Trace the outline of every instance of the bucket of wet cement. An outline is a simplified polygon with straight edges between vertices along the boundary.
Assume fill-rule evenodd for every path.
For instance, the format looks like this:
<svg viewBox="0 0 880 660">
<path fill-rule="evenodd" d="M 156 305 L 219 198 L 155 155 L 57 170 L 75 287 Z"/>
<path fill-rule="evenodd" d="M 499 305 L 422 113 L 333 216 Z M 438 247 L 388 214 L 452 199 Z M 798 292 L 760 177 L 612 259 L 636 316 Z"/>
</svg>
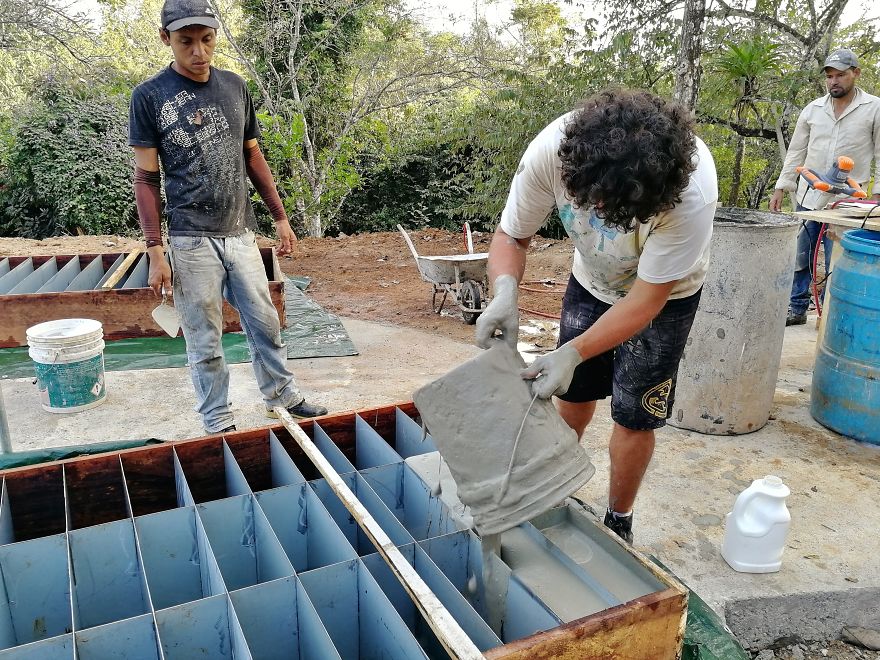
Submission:
<svg viewBox="0 0 880 660">
<path fill-rule="evenodd" d="M 586 452 L 579 444 L 577 434 L 565 423 L 549 400 L 534 399 L 528 382 L 519 375 L 525 364 L 518 353 L 500 341 L 496 345 L 415 392 L 414 402 L 442 457 L 446 461 L 456 483 L 460 502 L 470 507 L 476 529 L 482 535 L 495 534 L 515 526 L 557 505 L 588 481 L 595 471 Z"/>
</svg>

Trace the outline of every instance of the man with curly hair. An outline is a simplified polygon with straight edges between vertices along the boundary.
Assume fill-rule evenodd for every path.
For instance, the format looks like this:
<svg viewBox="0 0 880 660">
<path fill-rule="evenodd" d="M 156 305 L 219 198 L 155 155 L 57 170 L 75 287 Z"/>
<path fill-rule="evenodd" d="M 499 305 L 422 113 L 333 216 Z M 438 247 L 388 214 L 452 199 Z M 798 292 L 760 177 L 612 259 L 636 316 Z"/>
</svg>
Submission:
<svg viewBox="0 0 880 660">
<path fill-rule="evenodd" d="M 521 160 L 489 252 L 489 277 L 495 291 L 493 300 L 477 322 L 477 343 L 486 349 L 497 333 L 515 349 L 519 326 L 517 290 L 525 269 L 527 245 L 555 208 L 575 248 L 572 272 L 563 301 L 558 349 L 535 360 L 522 374 L 540 398 L 556 397 L 556 405 L 563 418 L 580 436 L 592 419 L 597 401 L 610 395 L 614 427 L 609 444 L 610 464 L 609 501 L 604 523 L 628 542 L 632 542 L 632 510 L 640 484 L 653 454 L 656 429 L 664 426 L 672 408 L 678 367 L 697 308 L 709 261 L 709 250 L 718 191 L 714 160 L 704 143 L 695 136 L 689 110 L 646 92 L 606 91 L 589 98 L 580 108 L 555 120 L 531 142 Z"/>
</svg>

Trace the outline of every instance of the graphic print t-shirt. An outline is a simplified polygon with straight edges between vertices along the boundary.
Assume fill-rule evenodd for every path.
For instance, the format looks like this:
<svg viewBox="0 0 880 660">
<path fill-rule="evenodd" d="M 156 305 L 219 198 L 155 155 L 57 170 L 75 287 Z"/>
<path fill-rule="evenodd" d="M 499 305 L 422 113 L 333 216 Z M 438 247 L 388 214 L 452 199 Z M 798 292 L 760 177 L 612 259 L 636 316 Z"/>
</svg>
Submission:
<svg viewBox="0 0 880 660">
<path fill-rule="evenodd" d="M 718 197 L 717 176 L 713 158 L 705 144 L 697 138 L 696 167 L 679 203 L 671 210 L 659 213 L 643 224 L 637 222 L 633 231 L 625 232 L 605 225 L 592 207 L 582 208 L 574 206 L 561 179 L 561 163 L 558 154 L 566 123 L 575 113 L 568 113 L 548 125 L 529 145 L 519 164 L 500 222 L 501 229 L 514 238 L 530 237 L 542 226 L 555 206 L 563 224 L 575 247 L 572 272 L 577 281 L 599 300 L 612 304 L 626 295 L 638 277 L 645 281 L 658 284 L 678 280 L 669 298 L 680 299 L 696 293 L 702 285 L 707 273 L 714 214 Z"/>
<path fill-rule="evenodd" d="M 129 121 L 129 145 L 157 148 L 165 178 L 166 211 L 170 219 L 169 233 L 173 235 L 206 236 L 233 236 L 255 228 L 255 219 L 248 192 L 243 156 L 243 143 L 260 135 L 252 100 L 242 78 L 232 72 L 211 68 L 208 82 L 197 82 L 177 73 L 170 66 L 133 89 Z"/>
</svg>

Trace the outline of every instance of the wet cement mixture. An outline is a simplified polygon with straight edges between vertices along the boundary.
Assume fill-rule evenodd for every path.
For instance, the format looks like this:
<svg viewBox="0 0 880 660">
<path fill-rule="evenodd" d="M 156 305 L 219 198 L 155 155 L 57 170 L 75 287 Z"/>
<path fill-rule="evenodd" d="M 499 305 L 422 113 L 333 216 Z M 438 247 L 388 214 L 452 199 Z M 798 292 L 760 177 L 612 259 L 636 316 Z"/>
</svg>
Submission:
<svg viewBox="0 0 880 660">
<path fill-rule="evenodd" d="M 551 401 L 533 397 L 529 383 L 518 375 L 525 365 L 521 357 L 506 344 L 499 343 L 416 391 L 413 400 L 458 486 L 458 496 L 471 510 L 479 534 L 496 534 L 534 517 L 553 507 L 580 488 L 596 472 L 575 433 L 561 418 Z"/>
</svg>

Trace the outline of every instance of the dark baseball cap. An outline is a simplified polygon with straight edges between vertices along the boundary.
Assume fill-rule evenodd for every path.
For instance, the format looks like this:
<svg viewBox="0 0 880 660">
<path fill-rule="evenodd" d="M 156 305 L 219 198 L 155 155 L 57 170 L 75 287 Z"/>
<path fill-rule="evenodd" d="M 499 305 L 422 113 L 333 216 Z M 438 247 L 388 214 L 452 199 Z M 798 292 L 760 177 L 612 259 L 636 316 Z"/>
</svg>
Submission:
<svg viewBox="0 0 880 660">
<path fill-rule="evenodd" d="M 218 29 L 220 24 L 214 11 L 206 0 L 166 0 L 161 10 L 161 24 L 163 29 L 170 31 L 175 31 L 191 25 L 200 25 Z"/>
<path fill-rule="evenodd" d="M 830 67 L 842 71 L 852 68 L 859 68 L 859 64 L 856 56 L 852 50 L 843 48 L 834 51 L 826 58 L 823 69 Z"/>
</svg>

